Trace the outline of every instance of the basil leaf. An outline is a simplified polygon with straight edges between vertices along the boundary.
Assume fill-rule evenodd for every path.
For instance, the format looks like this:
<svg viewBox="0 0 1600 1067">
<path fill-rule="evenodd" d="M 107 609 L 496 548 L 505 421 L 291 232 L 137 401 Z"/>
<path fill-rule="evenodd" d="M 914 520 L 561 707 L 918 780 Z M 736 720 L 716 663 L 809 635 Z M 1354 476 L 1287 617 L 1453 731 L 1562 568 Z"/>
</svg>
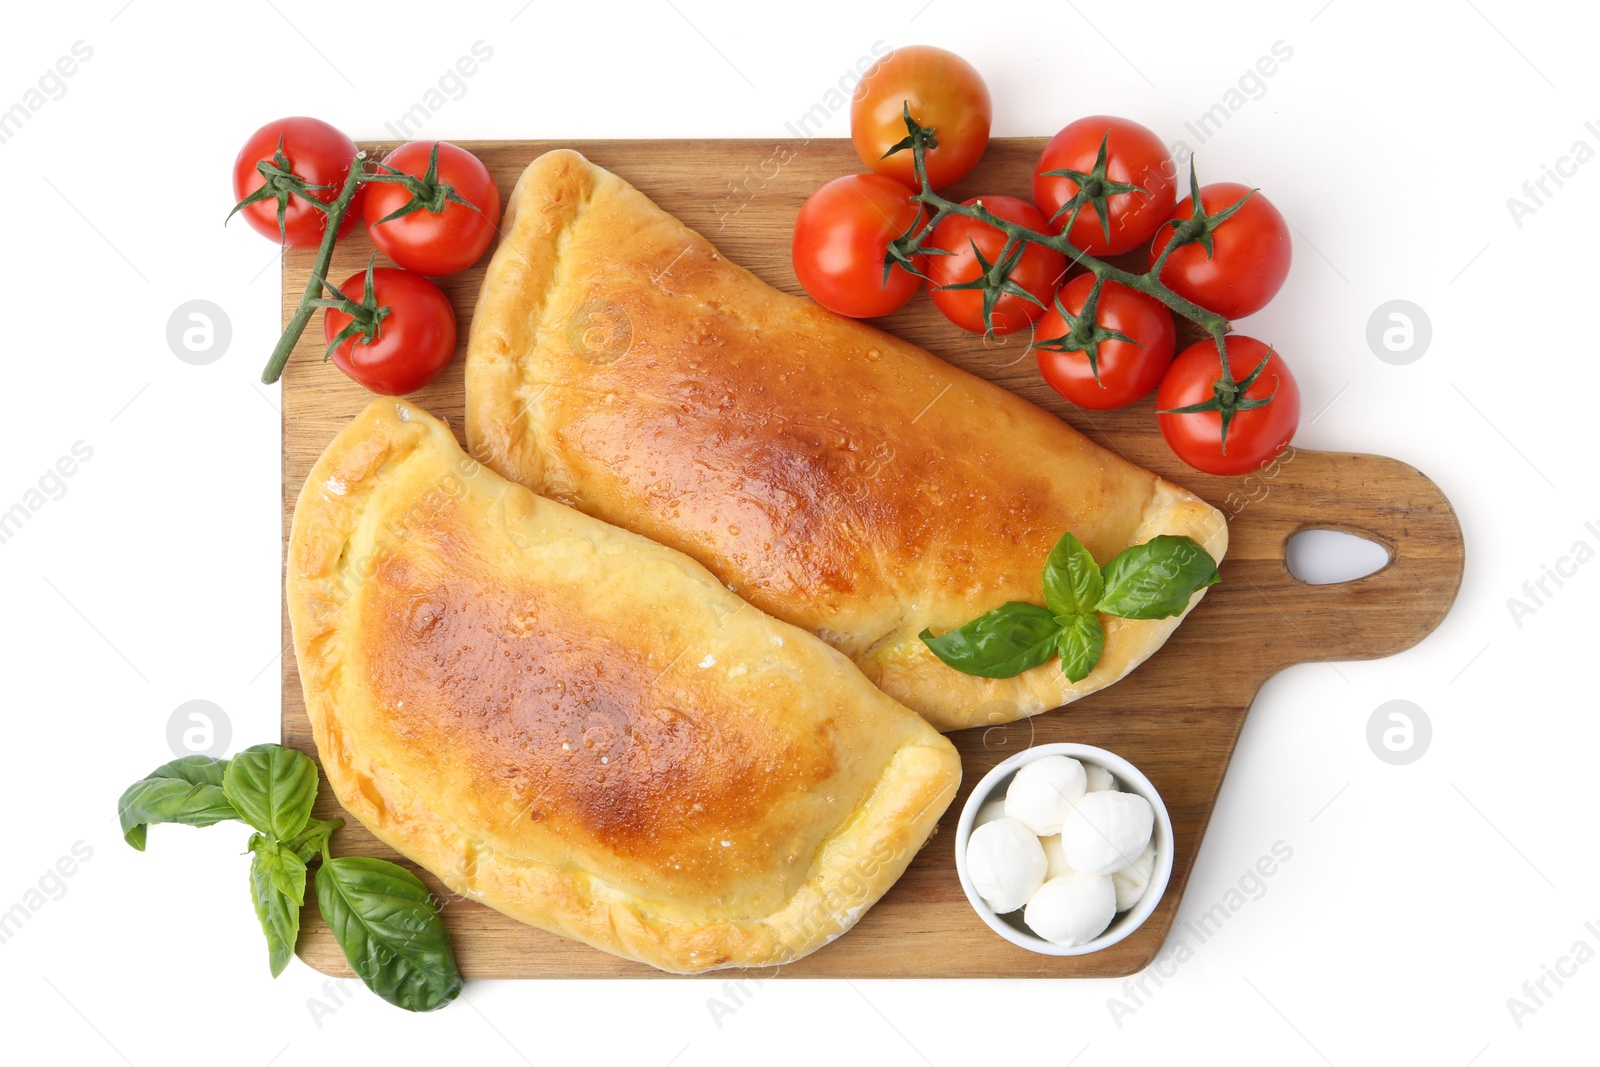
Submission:
<svg viewBox="0 0 1600 1067">
<path fill-rule="evenodd" d="M 273 744 L 252 746 L 231 760 L 223 777 L 223 790 L 241 818 L 256 829 L 280 840 L 291 839 L 307 825 L 316 795 L 318 776 L 314 762 L 298 751 Z"/>
<path fill-rule="evenodd" d="M 258 833 L 251 838 L 252 861 L 250 873 L 251 899 L 268 942 L 270 971 L 273 977 L 279 976 L 288 964 L 297 940 L 306 879 L 306 866 L 299 858 Z M 295 888 L 295 871 L 298 871 L 298 893 L 285 893 L 285 886 Z"/>
<path fill-rule="evenodd" d="M 327 820 L 312 818 L 303 830 L 285 843 L 285 847 L 291 850 L 303 861 L 309 863 L 315 856 L 327 853 L 331 833 L 345 824 L 342 818 Z"/>
<path fill-rule="evenodd" d="M 1054 654 L 1056 637 L 1061 628 L 1052 612 L 1040 606 L 1012 601 L 958 628 L 935 638 L 927 628 L 918 636 L 942 662 L 967 674 L 991 678 L 1009 678 L 1046 661 Z"/>
<path fill-rule="evenodd" d="M 158 823 L 172 823 L 201 827 L 240 817 L 224 794 L 223 781 L 228 761 L 199 755 L 183 757 L 165 764 L 128 788 L 119 799 L 118 810 L 122 830 L 127 844 L 140 851 L 145 850 L 148 825 Z"/>
<path fill-rule="evenodd" d="M 1047 607 L 1057 616 L 1076 616 L 1093 611 L 1102 594 L 1103 580 L 1099 567 L 1090 553 L 1071 532 L 1063 534 L 1048 556 L 1043 571 L 1044 600 Z"/>
<path fill-rule="evenodd" d="M 261 834 L 257 833 L 251 836 L 247 847 L 253 855 L 252 866 L 260 864 L 274 887 L 299 906 L 304 906 L 307 875 L 307 864 L 296 852 Z"/>
<path fill-rule="evenodd" d="M 1070 682 L 1079 682 L 1090 674 L 1102 656 L 1105 642 L 1105 632 L 1097 614 L 1091 611 L 1067 619 L 1058 637 L 1057 646 L 1061 659 L 1061 667 Z"/>
<path fill-rule="evenodd" d="M 431 1011 L 455 999 L 462 987 L 447 932 L 425 886 L 415 875 L 390 862 L 366 857 L 338 857 L 325 860 L 316 874 L 315 885 L 320 910 L 354 970 L 371 990 L 390 1003 L 411 1011 Z"/>
<path fill-rule="evenodd" d="M 1097 605 L 1099 612 L 1130 619 L 1157 619 L 1182 614 L 1195 591 L 1216 583 L 1219 579 L 1215 561 L 1196 541 L 1184 536 L 1160 535 L 1143 544 L 1131 547 L 1112 559 L 1104 569 L 1104 592 Z"/>
</svg>

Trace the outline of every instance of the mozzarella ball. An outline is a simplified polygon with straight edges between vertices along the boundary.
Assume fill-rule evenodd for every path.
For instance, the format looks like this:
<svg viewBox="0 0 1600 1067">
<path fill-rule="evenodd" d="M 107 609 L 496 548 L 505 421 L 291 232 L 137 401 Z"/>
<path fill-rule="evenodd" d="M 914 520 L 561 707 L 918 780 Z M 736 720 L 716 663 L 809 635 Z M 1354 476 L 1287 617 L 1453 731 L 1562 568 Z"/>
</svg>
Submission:
<svg viewBox="0 0 1600 1067">
<path fill-rule="evenodd" d="M 974 821 L 974 828 L 978 827 L 1005 817 L 1004 798 L 995 798 L 984 803 L 979 809 Z"/>
<path fill-rule="evenodd" d="M 1039 838 L 1020 822 L 1010 818 L 1002 818 L 974 830 L 969 838 L 966 853 L 968 874 L 979 894 L 997 913 L 1004 914 L 1022 907 L 1044 882 L 1047 864 Z"/>
<path fill-rule="evenodd" d="M 1087 943 L 1105 931 L 1115 915 L 1116 894 L 1110 877 L 1104 875 L 1075 873 L 1054 878 L 1044 884 L 1031 898 L 1024 913 L 1024 923 L 1041 938 L 1062 946 L 1075 946 Z"/>
<path fill-rule="evenodd" d="M 1116 911 L 1121 912 L 1134 906 L 1145 894 L 1153 871 L 1156 852 L 1153 840 L 1135 862 L 1126 868 L 1111 875 L 1116 895 Z"/>
<path fill-rule="evenodd" d="M 1111 874 L 1127 867 L 1137 860 L 1150 842 L 1154 818 L 1150 804 L 1139 794 L 1111 791 L 1086 794 L 1073 806 L 1062 827 L 1062 844 L 1068 862 L 1078 873 Z"/>
<path fill-rule="evenodd" d="M 1087 779 L 1086 792 L 1097 792 L 1117 789 L 1117 784 L 1111 771 L 1104 767 L 1093 763 L 1084 764 Z"/>
<path fill-rule="evenodd" d="M 1067 862 L 1061 842 L 1061 838 L 1059 834 L 1040 838 L 1047 862 L 1046 880 L 1051 880 L 1063 874 L 1075 873 Z"/>
<path fill-rule="evenodd" d="M 1005 815 L 1020 822 L 1038 836 L 1050 836 L 1060 832 L 1066 815 L 1075 801 L 1085 794 L 1086 774 L 1083 764 L 1069 756 L 1051 755 L 1026 763 L 1018 770 L 1009 787 L 1005 799 Z"/>
</svg>

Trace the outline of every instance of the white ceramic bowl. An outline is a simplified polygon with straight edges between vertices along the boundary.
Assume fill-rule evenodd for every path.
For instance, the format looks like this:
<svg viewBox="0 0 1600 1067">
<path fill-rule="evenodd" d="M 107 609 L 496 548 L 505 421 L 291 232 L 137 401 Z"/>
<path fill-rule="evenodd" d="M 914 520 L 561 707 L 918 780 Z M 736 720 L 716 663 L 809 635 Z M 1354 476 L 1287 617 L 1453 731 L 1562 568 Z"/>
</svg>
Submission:
<svg viewBox="0 0 1600 1067">
<path fill-rule="evenodd" d="M 1019 947 L 1044 955 L 1069 956 L 1088 954 L 1110 946 L 1131 935 L 1158 906 L 1170 879 L 1173 865 L 1173 832 L 1168 809 L 1148 779 L 1128 761 L 1104 749 L 1088 745 L 1069 743 L 1054 743 L 1031 747 L 1003 761 L 980 780 L 962 810 L 955 836 L 956 864 L 961 885 L 972 907 L 992 930 Z M 1022 909 L 1003 915 L 998 914 L 980 897 L 971 880 L 966 861 L 967 845 L 979 810 L 989 799 L 1003 796 L 1013 776 L 1022 764 L 1050 755 L 1063 755 L 1106 768 L 1115 776 L 1120 789 L 1141 795 L 1150 803 L 1155 817 L 1152 835 L 1156 852 L 1154 865 L 1146 892 L 1133 907 L 1115 916 L 1109 927 L 1098 937 L 1082 945 L 1066 947 L 1040 938 L 1024 925 Z"/>
</svg>

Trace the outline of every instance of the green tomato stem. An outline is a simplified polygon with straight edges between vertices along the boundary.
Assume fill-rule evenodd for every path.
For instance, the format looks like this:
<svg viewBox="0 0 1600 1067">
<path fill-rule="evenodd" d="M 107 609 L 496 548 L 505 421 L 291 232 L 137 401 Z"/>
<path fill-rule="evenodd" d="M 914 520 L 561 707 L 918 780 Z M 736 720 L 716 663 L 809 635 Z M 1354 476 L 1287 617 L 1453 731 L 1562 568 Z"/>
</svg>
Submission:
<svg viewBox="0 0 1600 1067">
<path fill-rule="evenodd" d="M 1111 265 L 1073 246 L 1065 235 L 1045 234 L 998 217 L 978 203 L 970 205 L 948 200 L 925 185 L 917 200 L 935 211 L 934 222 L 946 215 L 961 215 L 984 223 L 1006 234 L 1009 239 L 1040 245 L 1062 253 L 1071 261 L 1082 265 L 1102 280 L 1112 280 L 1152 297 L 1173 311 L 1194 322 L 1214 337 L 1227 332 L 1231 327 L 1227 319 L 1182 297 L 1159 281 L 1159 269 L 1164 266 L 1171 247 L 1164 251 L 1153 268 L 1142 274 L 1136 274 Z"/>
<path fill-rule="evenodd" d="M 293 349 L 317 307 L 315 302 L 321 293 L 321 279 L 326 275 L 342 224 L 364 175 L 365 151 L 358 151 L 337 197 L 327 206 L 325 231 L 304 292 L 294 314 L 279 339 L 262 373 L 261 379 L 264 384 L 271 384 L 279 380 Z"/>
</svg>

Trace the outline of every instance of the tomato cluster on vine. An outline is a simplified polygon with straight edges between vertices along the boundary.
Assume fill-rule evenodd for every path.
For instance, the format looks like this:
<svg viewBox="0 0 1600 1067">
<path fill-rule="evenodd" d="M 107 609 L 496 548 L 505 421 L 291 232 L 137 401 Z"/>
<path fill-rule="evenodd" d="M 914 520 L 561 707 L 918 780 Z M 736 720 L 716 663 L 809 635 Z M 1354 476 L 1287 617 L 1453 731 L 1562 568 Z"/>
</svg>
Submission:
<svg viewBox="0 0 1600 1067">
<path fill-rule="evenodd" d="M 1156 133 L 1128 119 L 1094 115 L 1070 123 L 1048 142 L 1032 173 L 1032 202 L 1003 194 L 949 201 L 935 191 L 965 178 L 985 152 L 992 117 L 989 93 L 976 69 L 952 53 L 924 45 L 893 50 L 865 74 L 851 107 L 852 141 L 869 173 L 838 177 L 814 193 L 799 212 L 791 248 L 796 275 L 810 296 L 837 313 L 866 319 L 891 314 L 925 287 L 939 312 L 963 330 L 992 337 L 1032 328 L 1031 347 L 1046 383 L 1074 404 L 1097 411 L 1125 407 L 1156 391 L 1159 427 L 1180 459 L 1209 474 L 1241 474 L 1269 463 L 1286 448 L 1299 423 L 1299 389 L 1280 354 L 1256 339 L 1231 333 L 1231 321 L 1261 311 L 1283 286 L 1293 256 L 1288 223 L 1261 192 L 1227 181 L 1202 186 L 1191 167 L 1188 196 L 1179 199 L 1178 166 Z M 1208 337 L 1178 352 L 1174 313 L 1194 322 Z"/>
<path fill-rule="evenodd" d="M 492 242 L 500 210 L 500 192 L 484 164 L 470 152 L 447 142 L 412 141 L 396 148 L 380 162 L 369 164 L 353 140 L 330 124 L 314 118 L 292 117 L 267 124 L 252 134 L 238 154 L 233 169 L 234 209 L 255 230 L 287 247 L 319 249 L 310 284 L 263 374 L 263 382 L 277 381 L 288 355 L 316 308 L 323 308 L 327 356 L 349 377 L 375 392 L 393 396 L 413 392 L 431 382 L 453 358 L 458 335 L 454 310 L 442 290 L 429 279 L 456 274 L 479 260 Z M 335 243 L 353 231 L 359 218 L 376 248 L 399 266 L 375 268 L 373 264 L 336 287 L 324 277 Z"/>
</svg>

